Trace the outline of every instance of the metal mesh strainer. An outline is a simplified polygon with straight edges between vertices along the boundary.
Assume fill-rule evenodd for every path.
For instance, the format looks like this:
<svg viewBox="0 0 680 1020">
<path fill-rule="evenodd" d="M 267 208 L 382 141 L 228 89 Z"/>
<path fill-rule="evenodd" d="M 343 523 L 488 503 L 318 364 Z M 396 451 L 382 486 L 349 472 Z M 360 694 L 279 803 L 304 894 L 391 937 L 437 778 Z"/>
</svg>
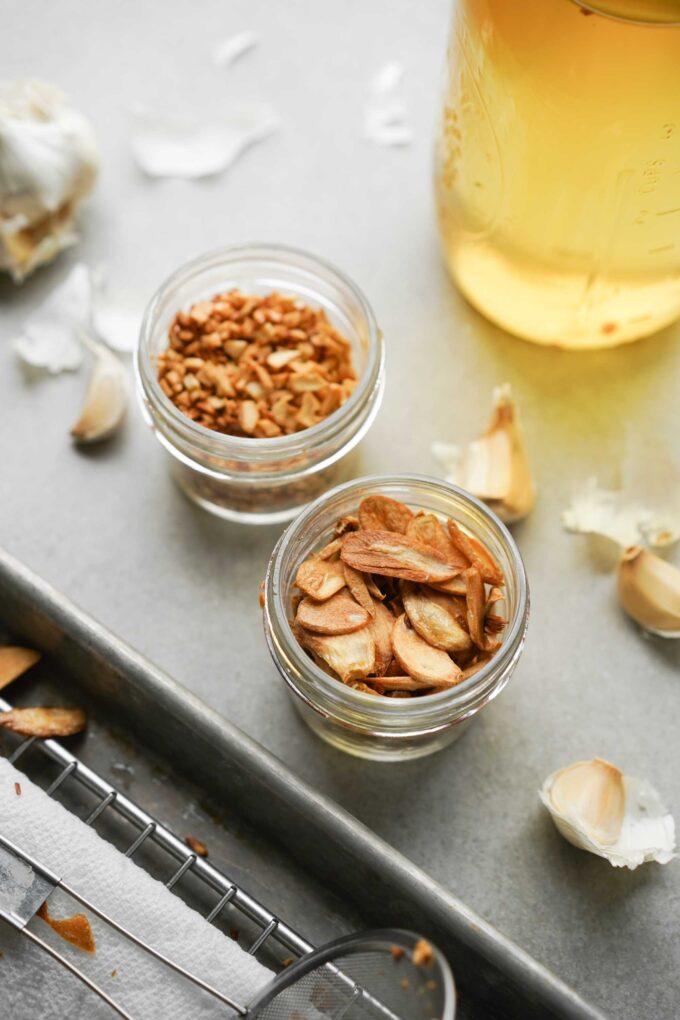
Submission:
<svg viewBox="0 0 680 1020">
<path fill-rule="evenodd" d="M 455 989 L 448 963 L 437 949 L 409 931 L 387 929 L 353 935 L 337 940 L 306 955 L 281 974 L 248 1007 L 247 1015 L 262 1020 L 400 1020 L 453 1020 L 455 1012 Z"/>
</svg>

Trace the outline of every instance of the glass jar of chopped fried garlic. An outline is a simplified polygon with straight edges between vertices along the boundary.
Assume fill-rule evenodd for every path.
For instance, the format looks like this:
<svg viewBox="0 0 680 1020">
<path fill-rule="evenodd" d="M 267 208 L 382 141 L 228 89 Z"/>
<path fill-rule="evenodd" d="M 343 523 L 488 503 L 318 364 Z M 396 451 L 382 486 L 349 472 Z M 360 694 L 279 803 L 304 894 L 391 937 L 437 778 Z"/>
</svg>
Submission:
<svg viewBox="0 0 680 1020">
<path fill-rule="evenodd" d="M 289 520 L 305 505 L 353 473 L 353 453 L 378 412 L 384 385 L 383 343 L 370 306 L 361 291 L 343 274 L 310 254 L 278 246 L 246 246 L 213 251 L 185 265 L 163 284 L 148 306 L 143 322 L 137 356 L 138 386 L 145 416 L 167 453 L 174 478 L 192 500 L 221 517 L 251 523 L 275 523 Z"/>
<path fill-rule="evenodd" d="M 362 478 L 339 486 L 303 511 L 279 540 L 270 560 L 264 591 L 265 632 L 270 652 L 300 714 L 314 732 L 329 743 L 356 756 L 388 761 L 425 756 L 456 740 L 472 718 L 500 692 L 512 675 L 522 650 L 528 618 L 528 591 L 523 563 L 514 540 L 496 515 L 474 497 L 450 484 L 422 475 Z"/>
</svg>

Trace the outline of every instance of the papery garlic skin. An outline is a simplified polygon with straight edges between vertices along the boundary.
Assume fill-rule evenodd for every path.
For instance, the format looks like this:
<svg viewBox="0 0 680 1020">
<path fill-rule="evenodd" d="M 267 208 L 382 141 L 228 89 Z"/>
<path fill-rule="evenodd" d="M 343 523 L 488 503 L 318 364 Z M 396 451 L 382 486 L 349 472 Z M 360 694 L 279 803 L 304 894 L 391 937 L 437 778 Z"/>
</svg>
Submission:
<svg viewBox="0 0 680 1020">
<path fill-rule="evenodd" d="M 0 268 L 9 272 L 16 282 L 20 282 L 40 265 L 52 260 L 59 252 L 75 242 L 74 217 L 79 204 L 91 190 L 96 179 L 99 163 L 98 147 L 92 128 L 81 114 L 68 105 L 57 89 L 38 80 L 0 84 Z"/>
<path fill-rule="evenodd" d="M 617 590 L 621 604 L 630 617 L 645 629 L 659 636 L 669 638 L 680 638 L 680 569 L 650 551 L 634 545 L 624 552 L 619 563 L 617 578 Z"/>
<path fill-rule="evenodd" d="M 91 275 L 84 263 L 78 263 L 70 269 L 67 275 L 29 315 L 23 325 L 21 333 L 13 342 L 14 349 L 22 362 L 32 370 L 45 370 L 53 374 L 65 371 L 74 371 L 80 367 L 84 355 L 81 335 L 88 329 L 91 317 L 92 295 Z"/>
<path fill-rule="evenodd" d="M 139 166 L 150 178 L 166 177 L 196 179 L 221 173 L 227 169 L 251 146 L 264 140 L 279 128 L 280 120 L 274 109 L 267 104 L 258 102 L 234 102 L 223 104 L 221 119 L 213 123 L 199 123 L 139 107 L 132 111 L 133 126 L 131 140 L 133 154 Z"/>
<path fill-rule="evenodd" d="M 83 342 L 92 350 L 95 359 L 93 370 L 81 415 L 71 430 L 71 435 L 77 443 L 89 443 L 102 441 L 109 438 L 119 427 L 124 417 L 128 402 L 128 388 L 125 368 L 119 359 L 109 349 L 87 337 Z"/>
<path fill-rule="evenodd" d="M 536 493 L 525 445 L 518 422 L 516 408 L 508 384 L 495 388 L 493 415 L 485 432 L 480 438 L 470 443 L 464 451 L 448 444 L 434 443 L 432 449 L 433 453 L 447 468 L 447 480 L 465 489 L 486 503 L 506 523 L 513 523 L 525 517 L 534 506 Z"/>
<path fill-rule="evenodd" d="M 675 822 L 663 805 L 658 794 L 649 783 L 623 774 L 620 769 L 602 759 L 596 758 L 591 761 L 580 761 L 554 772 L 545 780 L 539 795 L 560 834 L 575 846 L 607 859 L 612 866 L 633 869 L 649 860 L 664 864 L 675 858 Z"/>
</svg>

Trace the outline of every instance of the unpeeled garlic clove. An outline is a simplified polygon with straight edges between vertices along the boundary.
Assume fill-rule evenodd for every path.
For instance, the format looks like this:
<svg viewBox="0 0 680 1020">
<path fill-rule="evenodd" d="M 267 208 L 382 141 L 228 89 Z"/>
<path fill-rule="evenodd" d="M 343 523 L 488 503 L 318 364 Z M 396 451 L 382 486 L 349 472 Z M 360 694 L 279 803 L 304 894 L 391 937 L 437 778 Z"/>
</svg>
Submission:
<svg viewBox="0 0 680 1020">
<path fill-rule="evenodd" d="M 618 567 L 617 588 L 620 601 L 628 615 L 648 631 L 664 637 L 680 637 L 680 568 L 639 546 L 632 546 L 623 553 Z"/>
<path fill-rule="evenodd" d="M 124 367 L 118 358 L 103 345 L 95 342 L 88 338 L 87 343 L 94 355 L 95 361 L 84 404 L 80 417 L 71 430 L 72 437 L 79 443 L 90 443 L 105 440 L 113 434 L 122 422 L 127 407 L 128 397 L 127 377 Z"/>
<path fill-rule="evenodd" d="M 521 430 L 518 423 L 516 408 L 508 384 L 495 388 L 493 415 L 485 433 L 462 451 L 455 447 L 438 443 L 433 444 L 433 453 L 448 468 L 447 480 L 465 489 L 485 502 L 507 523 L 514 522 L 529 514 L 535 502 L 535 488 Z"/>
<path fill-rule="evenodd" d="M 673 817 L 667 812 L 655 790 L 646 781 L 627 776 L 616 766 L 600 758 L 589 761 L 580 761 L 552 773 L 545 781 L 539 794 L 560 834 L 575 846 L 607 859 L 614 867 L 627 867 L 632 870 L 646 861 L 669 862 L 675 855 L 675 829 Z"/>
</svg>

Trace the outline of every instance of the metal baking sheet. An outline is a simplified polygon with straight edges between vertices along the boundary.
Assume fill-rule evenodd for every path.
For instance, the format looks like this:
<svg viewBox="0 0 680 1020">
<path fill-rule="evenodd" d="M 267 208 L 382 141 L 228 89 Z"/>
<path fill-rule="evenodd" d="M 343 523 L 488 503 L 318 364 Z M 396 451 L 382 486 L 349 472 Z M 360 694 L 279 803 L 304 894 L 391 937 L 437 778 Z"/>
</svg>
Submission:
<svg viewBox="0 0 680 1020">
<path fill-rule="evenodd" d="M 35 673 L 18 681 L 11 695 L 18 703 L 48 692 L 73 697 L 68 685 L 76 684 L 78 697 L 90 707 L 92 723 L 73 751 L 88 764 L 128 790 L 141 804 L 179 832 L 200 832 L 248 890 L 313 941 L 321 942 L 342 931 L 377 925 L 402 925 L 419 931 L 439 943 L 452 963 L 461 995 L 460 1020 L 531 1020 L 548 1016 L 573 1020 L 604 1020 L 600 1013 L 339 806 L 297 778 L 283 764 L 51 588 L 6 553 L 0 553 L 0 624 L 3 641 L 11 638 L 41 649 L 47 657 Z"/>
</svg>

